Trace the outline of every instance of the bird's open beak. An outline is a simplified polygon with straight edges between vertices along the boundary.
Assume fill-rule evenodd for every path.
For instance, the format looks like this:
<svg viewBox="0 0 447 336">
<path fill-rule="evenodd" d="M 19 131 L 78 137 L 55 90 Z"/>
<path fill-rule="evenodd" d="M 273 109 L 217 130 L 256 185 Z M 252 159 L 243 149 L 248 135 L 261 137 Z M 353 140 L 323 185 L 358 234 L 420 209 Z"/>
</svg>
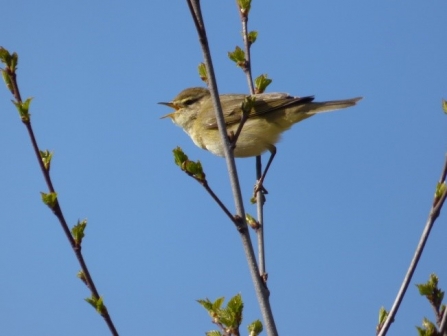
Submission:
<svg viewBox="0 0 447 336">
<path fill-rule="evenodd" d="M 174 108 L 176 110 L 177 110 L 176 106 L 173 103 L 169 102 L 160 102 L 157 104 L 165 105 L 169 107 Z M 160 118 L 160 119 L 169 118 L 173 118 L 174 113 L 170 113 L 165 115 L 161 117 Z"/>
<path fill-rule="evenodd" d="M 173 119 L 174 113 L 169 113 L 171 114 L 167 114 L 161 117 L 160 118 L 160 119 L 169 118 Z"/>
<path fill-rule="evenodd" d="M 160 102 L 157 104 L 165 105 L 175 109 L 177 109 L 175 105 L 173 103 L 169 102 Z"/>
</svg>

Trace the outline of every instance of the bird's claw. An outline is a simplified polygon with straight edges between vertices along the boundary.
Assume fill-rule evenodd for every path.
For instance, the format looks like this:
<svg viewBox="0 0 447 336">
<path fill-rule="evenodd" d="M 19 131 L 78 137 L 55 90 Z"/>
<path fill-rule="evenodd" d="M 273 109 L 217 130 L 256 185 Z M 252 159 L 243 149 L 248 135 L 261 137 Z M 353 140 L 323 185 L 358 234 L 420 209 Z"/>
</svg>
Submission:
<svg viewBox="0 0 447 336">
<path fill-rule="evenodd" d="M 269 193 L 268 192 L 266 188 L 264 188 L 263 183 L 261 180 L 258 180 L 255 185 L 254 188 L 254 195 L 255 197 L 258 192 L 260 192 L 264 195 Z"/>
</svg>

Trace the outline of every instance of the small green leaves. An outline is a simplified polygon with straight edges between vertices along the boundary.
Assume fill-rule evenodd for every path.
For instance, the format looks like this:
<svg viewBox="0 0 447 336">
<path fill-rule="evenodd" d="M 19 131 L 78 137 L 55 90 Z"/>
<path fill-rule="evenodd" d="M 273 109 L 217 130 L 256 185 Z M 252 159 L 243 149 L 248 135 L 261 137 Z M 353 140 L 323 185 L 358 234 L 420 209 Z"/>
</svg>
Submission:
<svg viewBox="0 0 447 336">
<path fill-rule="evenodd" d="M 250 46 L 256 41 L 258 34 L 258 32 L 256 31 L 253 31 L 249 32 L 247 37 L 248 39 L 249 46 Z"/>
<path fill-rule="evenodd" d="M 441 321 L 443 313 L 446 308 L 442 303 L 444 296 L 444 292 L 438 286 L 438 282 L 439 280 L 436 274 L 431 274 L 428 281 L 423 284 L 416 284 L 420 294 L 421 295 L 425 296 L 430 303 L 435 312 L 436 316 L 438 322 Z M 437 329 L 434 323 L 433 323 L 426 318 L 424 318 L 422 322 L 422 328 L 416 327 L 420 336 L 440 336 L 441 334 Z"/>
<path fill-rule="evenodd" d="M 205 174 L 203 171 L 203 168 L 200 161 L 195 162 L 193 161 L 189 161 L 189 160 L 183 165 L 182 169 L 195 178 L 200 181 L 206 181 Z"/>
<path fill-rule="evenodd" d="M 200 161 L 195 162 L 189 160 L 187 156 L 179 146 L 173 150 L 175 163 L 177 165 L 184 171 L 191 176 L 200 182 L 206 182 L 206 176 L 201 165 Z"/>
<path fill-rule="evenodd" d="M 248 326 L 249 336 L 258 336 L 263 330 L 263 326 L 261 321 L 259 320 L 257 320 L 253 322 Z"/>
<path fill-rule="evenodd" d="M 204 335 L 209 336 L 222 336 L 222 333 L 218 332 L 220 331 L 214 330 L 212 331 L 205 332 L 207 333 Z"/>
<path fill-rule="evenodd" d="M 239 330 L 242 321 L 243 303 L 241 295 L 239 293 L 229 300 L 227 307 L 221 307 L 224 301 L 224 297 L 221 297 L 212 302 L 209 299 L 201 300 L 196 301 L 203 306 L 208 312 L 212 319 L 212 322 L 220 327 L 225 335 L 240 335 Z M 260 334 L 263 329 L 262 323 L 258 320 L 256 320 L 248 326 L 249 334 L 251 336 L 256 336 Z M 213 330 L 206 333 L 206 335 L 223 335 L 218 331 Z"/>
<path fill-rule="evenodd" d="M 435 199 L 437 200 L 442 197 L 442 196 L 446 191 L 447 190 L 447 186 L 445 182 L 441 183 L 437 183 L 437 185 L 435 193 Z"/>
<path fill-rule="evenodd" d="M 251 0 L 237 0 L 238 5 L 240 9 L 242 15 L 244 16 L 248 16 L 248 14 L 251 8 Z"/>
<path fill-rule="evenodd" d="M 224 297 L 221 297 L 217 299 L 216 298 L 215 302 L 211 302 L 207 297 L 205 300 L 197 300 L 197 302 L 203 306 L 206 309 L 213 320 L 213 322 L 217 322 L 218 320 L 218 313 L 220 310 L 221 306 L 224 301 Z"/>
<path fill-rule="evenodd" d="M 2 47 L 0 47 L 0 61 L 5 64 L 7 68 L 9 68 L 11 72 L 15 72 L 18 62 L 18 55 L 15 51 L 12 55 L 9 53 L 9 51 Z"/>
<path fill-rule="evenodd" d="M 180 167 L 182 167 L 183 163 L 188 160 L 188 156 L 185 154 L 184 153 L 180 147 L 176 147 L 173 151 L 174 155 L 175 164 L 179 166 Z"/>
<path fill-rule="evenodd" d="M 255 93 L 257 93 L 257 94 L 265 92 L 266 88 L 271 84 L 272 80 L 268 78 L 268 75 L 266 74 L 262 74 L 255 79 Z"/>
<path fill-rule="evenodd" d="M 203 81 L 206 83 L 208 82 L 208 77 L 206 67 L 204 63 L 203 62 L 199 64 L 198 68 L 198 72 L 201 79 Z"/>
<path fill-rule="evenodd" d="M 257 230 L 261 227 L 260 226 L 259 222 L 254 219 L 250 214 L 246 213 L 245 215 L 247 224 L 252 228 L 252 229 Z"/>
<path fill-rule="evenodd" d="M 228 52 L 228 56 L 231 60 L 235 62 L 238 67 L 245 68 L 246 66 L 246 62 L 245 53 L 238 45 L 233 52 Z"/>
<path fill-rule="evenodd" d="M 381 330 L 388 316 L 388 313 L 384 307 L 381 307 L 379 311 L 379 315 L 378 324 L 376 328 L 377 334 Z"/>
<path fill-rule="evenodd" d="M 231 326 L 233 329 L 237 329 L 241 323 L 242 321 L 243 302 L 240 294 L 238 294 L 231 298 L 227 305 L 227 308 L 223 310 L 227 313 L 224 315 L 227 315 L 225 320 L 226 320 L 224 324 Z"/>
<path fill-rule="evenodd" d="M 8 50 L 2 47 L 0 47 L 0 61 L 7 66 L 6 67 L 5 69 L 1 69 L 2 73 L 2 76 L 8 89 L 9 89 L 12 94 L 14 94 L 13 79 L 14 76 L 15 78 L 15 72 L 17 68 L 18 60 L 18 56 L 15 52 L 11 55 Z"/>
<path fill-rule="evenodd" d="M 84 236 L 84 232 L 87 224 L 87 220 L 85 219 L 81 221 L 78 220 L 77 224 L 71 229 L 71 232 L 76 244 L 76 245 L 80 246 L 82 242 L 82 240 Z"/>
<path fill-rule="evenodd" d="M 416 286 L 418 287 L 420 295 L 428 295 L 432 294 L 434 289 L 437 288 L 438 282 L 439 280 L 436 274 L 431 274 L 429 280 L 424 284 L 417 284 Z"/>
<path fill-rule="evenodd" d="M 239 335 L 239 327 L 242 321 L 243 302 L 240 294 L 238 294 L 230 299 L 226 308 L 221 308 L 224 298 L 222 297 L 218 298 L 215 302 L 211 302 L 209 299 L 201 300 L 196 301 L 203 306 L 207 310 L 209 314 L 212 318 L 213 322 L 221 327 L 226 334 L 231 335 Z M 212 335 L 220 335 L 218 334 L 209 334 Z"/>
<path fill-rule="evenodd" d="M 103 299 L 102 297 L 97 298 L 92 295 L 90 298 L 86 298 L 85 300 L 93 306 L 98 313 L 102 314 L 106 312 L 106 308 L 104 304 Z"/>
<path fill-rule="evenodd" d="M 43 163 L 46 170 L 48 171 L 50 170 L 50 166 L 53 155 L 53 152 L 50 152 L 47 150 L 43 151 L 39 151 L 41 159 Z"/>
<path fill-rule="evenodd" d="M 422 328 L 418 327 L 416 327 L 418 331 L 418 335 L 421 336 L 441 336 L 441 333 L 438 332 L 436 326 L 430 321 L 426 318 L 424 318 L 422 322 Z"/>
<path fill-rule="evenodd" d="M 254 107 L 256 99 L 255 97 L 250 96 L 246 96 L 243 101 L 241 107 L 244 116 L 248 117 L 252 111 Z"/>
<path fill-rule="evenodd" d="M 13 103 L 16 107 L 23 122 L 27 123 L 30 119 L 29 108 L 31 101 L 33 98 L 31 97 L 27 99 L 23 102 L 17 102 L 13 101 Z"/>
<path fill-rule="evenodd" d="M 429 280 L 424 284 L 416 284 L 420 294 L 421 295 L 425 296 L 432 306 L 438 311 L 439 311 L 445 293 L 439 288 L 438 287 L 438 278 L 435 274 L 431 274 Z"/>
<path fill-rule="evenodd" d="M 83 281 L 84 284 L 87 285 L 87 279 L 84 272 L 82 270 L 77 273 L 77 277 L 82 281 Z"/>
<path fill-rule="evenodd" d="M 49 207 L 52 209 L 54 209 L 54 208 L 57 203 L 57 194 L 56 192 L 48 193 L 41 192 L 42 201 Z"/>
<path fill-rule="evenodd" d="M 442 102 L 442 107 L 445 114 L 447 114 L 447 101 L 443 99 Z"/>
</svg>

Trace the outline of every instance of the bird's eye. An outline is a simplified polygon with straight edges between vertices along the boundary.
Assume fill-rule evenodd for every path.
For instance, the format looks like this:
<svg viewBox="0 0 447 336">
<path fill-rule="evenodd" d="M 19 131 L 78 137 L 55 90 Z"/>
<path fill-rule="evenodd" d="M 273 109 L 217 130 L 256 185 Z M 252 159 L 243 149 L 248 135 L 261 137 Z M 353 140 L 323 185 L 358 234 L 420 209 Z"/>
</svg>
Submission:
<svg viewBox="0 0 447 336">
<path fill-rule="evenodd" d="M 187 98 L 182 101 L 183 105 L 189 106 L 189 105 L 193 104 L 196 100 L 192 98 Z"/>
</svg>

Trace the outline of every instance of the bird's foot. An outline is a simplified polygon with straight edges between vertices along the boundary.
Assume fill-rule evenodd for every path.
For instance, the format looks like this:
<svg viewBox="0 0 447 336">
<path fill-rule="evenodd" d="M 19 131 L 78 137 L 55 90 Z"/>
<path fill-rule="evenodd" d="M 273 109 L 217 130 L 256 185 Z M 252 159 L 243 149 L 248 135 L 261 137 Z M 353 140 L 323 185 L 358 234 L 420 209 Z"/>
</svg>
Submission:
<svg viewBox="0 0 447 336">
<path fill-rule="evenodd" d="M 258 192 L 260 192 L 263 199 L 265 198 L 263 196 L 268 193 L 267 189 L 263 186 L 263 182 L 260 180 L 258 180 L 255 185 L 254 188 L 254 190 L 252 200 L 256 200 Z"/>
</svg>

